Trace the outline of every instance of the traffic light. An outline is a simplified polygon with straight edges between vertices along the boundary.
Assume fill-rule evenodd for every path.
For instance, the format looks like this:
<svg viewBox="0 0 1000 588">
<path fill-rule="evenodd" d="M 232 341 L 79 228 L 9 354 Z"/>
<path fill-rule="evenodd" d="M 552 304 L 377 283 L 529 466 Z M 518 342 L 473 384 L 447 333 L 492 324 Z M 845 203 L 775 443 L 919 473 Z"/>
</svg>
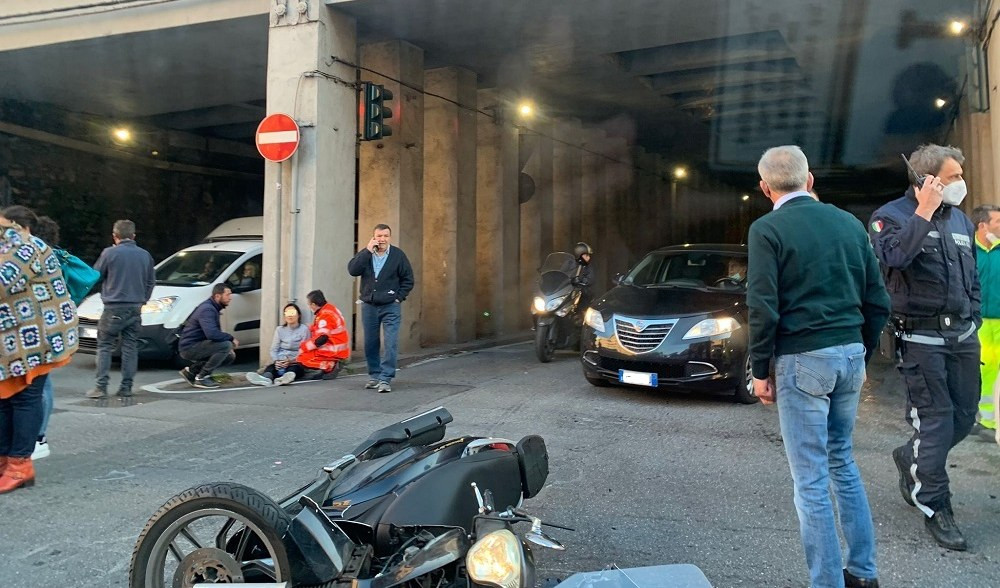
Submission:
<svg viewBox="0 0 1000 588">
<path fill-rule="evenodd" d="M 363 140 L 378 140 L 392 135 L 391 127 L 384 124 L 384 120 L 392 117 L 392 110 L 384 105 L 384 101 L 393 99 L 392 91 L 387 90 L 381 85 L 367 82 L 364 86 L 363 135 Z"/>
</svg>

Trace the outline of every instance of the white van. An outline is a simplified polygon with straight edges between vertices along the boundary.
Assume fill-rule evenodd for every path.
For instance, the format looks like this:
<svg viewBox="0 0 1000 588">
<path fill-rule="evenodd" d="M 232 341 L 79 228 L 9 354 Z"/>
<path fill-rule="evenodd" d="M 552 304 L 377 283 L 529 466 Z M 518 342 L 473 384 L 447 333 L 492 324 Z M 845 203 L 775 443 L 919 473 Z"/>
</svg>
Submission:
<svg viewBox="0 0 1000 588">
<path fill-rule="evenodd" d="M 178 337 L 182 326 L 196 307 L 210 296 L 214 284 L 225 282 L 232 287 L 232 302 L 221 314 L 222 330 L 234 335 L 240 342 L 240 348 L 259 347 L 260 340 L 261 277 L 263 242 L 263 217 L 244 217 L 226 221 L 210 233 L 201 244 L 185 248 L 155 266 L 156 284 L 151 298 L 142 308 L 142 324 L 138 337 L 138 356 L 143 359 L 176 359 Z M 104 308 L 99 293 L 90 296 L 79 305 L 79 352 L 95 354 L 97 345 L 97 325 Z"/>
</svg>

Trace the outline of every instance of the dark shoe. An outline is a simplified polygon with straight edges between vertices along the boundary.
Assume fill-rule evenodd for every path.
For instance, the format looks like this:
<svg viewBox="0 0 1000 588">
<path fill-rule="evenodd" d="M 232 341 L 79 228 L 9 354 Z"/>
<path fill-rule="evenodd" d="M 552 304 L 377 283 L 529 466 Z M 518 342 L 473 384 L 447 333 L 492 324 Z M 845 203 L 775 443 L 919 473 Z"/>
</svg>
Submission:
<svg viewBox="0 0 1000 588">
<path fill-rule="evenodd" d="M 911 506 L 916 506 L 912 496 L 912 488 L 909 470 L 909 464 L 905 457 L 905 445 L 892 450 L 892 456 L 899 475 L 899 489 L 905 502 Z"/>
<path fill-rule="evenodd" d="M 190 385 L 194 385 L 196 377 L 195 374 L 191 373 L 189 369 L 186 367 L 178 372 Z"/>
<path fill-rule="evenodd" d="M 988 428 L 977 422 L 974 424 L 970 434 L 976 441 L 992 443 L 995 442 L 996 431 L 992 429 Z"/>
<path fill-rule="evenodd" d="M 877 578 L 873 579 L 867 579 L 859 578 L 850 573 L 847 569 L 842 570 L 844 574 L 845 588 L 879 588 L 879 583 Z"/>
<path fill-rule="evenodd" d="M 132 397 L 134 395 L 133 394 L 132 390 L 128 390 L 122 389 L 117 392 L 117 396 L 124 398 Z"/>
<path fill-rule="evenodd" d="M 365 385 L 365 389 L 377 389 L 379 384 L 379 381 L 375 379 L 370 379 Z"/>
<path fill-rule="evenodd" d="M 215 389 L 220 388 L 220 384 L 215 381 L 211 376 L 203 377 L 199 376 L 195 378 L 193 385 L 198 388 L 207 389 Z"/>
<path fill-rule="evenodd" d="M 390 386 L 389 382 L 384 381 L 380 381 L 377 385 L 377 391 L 380 393 L 388 393 L 392 392 L 391 386 Z"/>
<path fill-rule="evenodd" d="M 103 390 L 96 388 L 89 390 L 86 394 L 87 398 L 97 399 L 106 398 L 108 395 L 106 390 Z"/>
<path fill-rule="evenodd" d="M 954 520 L 953 514 L 950 508 L 946 508 L 938 511 L 931 517 L 925 517 L 925 526 L 939 545 L 947 549 L 958 551 L 965 551 L 967 548 L 967 543 Z"/>
</svg>

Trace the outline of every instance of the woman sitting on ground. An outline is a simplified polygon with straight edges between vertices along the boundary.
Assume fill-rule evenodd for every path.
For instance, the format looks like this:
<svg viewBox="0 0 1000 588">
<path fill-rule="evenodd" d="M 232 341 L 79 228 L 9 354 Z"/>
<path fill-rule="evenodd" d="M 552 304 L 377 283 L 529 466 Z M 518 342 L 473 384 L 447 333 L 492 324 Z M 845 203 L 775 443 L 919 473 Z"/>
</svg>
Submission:
<svg viewBox="0 0 1000 588">
<path fill-rule="evenodd" d="M 309 338 L 310 331 L 309 327 L 301 323 L 301 311 L 295 303 L 288 303 L 283 310 L 285 324 L 275 330 L 270 352 L 272 363 L 267 366 L 262 373 L 250 372 L 246 374 L 247 380 L 254 384 L 265 386 L 288 383 L 297 377 L 301 380 L 304 370 L 296 361 L 301 344 Z"/>
</svg>

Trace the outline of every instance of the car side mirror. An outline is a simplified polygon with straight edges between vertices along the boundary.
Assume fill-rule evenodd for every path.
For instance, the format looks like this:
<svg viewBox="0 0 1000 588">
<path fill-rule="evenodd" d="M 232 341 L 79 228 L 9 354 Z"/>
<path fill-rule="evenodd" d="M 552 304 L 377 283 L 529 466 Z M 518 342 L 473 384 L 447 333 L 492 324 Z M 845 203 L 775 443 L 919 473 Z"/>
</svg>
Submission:
<svg viewBox="0 0 1000 588">
<path fill-rule="evenodd" d="M 618 273 L 614 275 L 613 281 L 616 285 L 620 285 L 624 282 L 625 276 L 625 275 L 621 273 Z"/>
</svg>

